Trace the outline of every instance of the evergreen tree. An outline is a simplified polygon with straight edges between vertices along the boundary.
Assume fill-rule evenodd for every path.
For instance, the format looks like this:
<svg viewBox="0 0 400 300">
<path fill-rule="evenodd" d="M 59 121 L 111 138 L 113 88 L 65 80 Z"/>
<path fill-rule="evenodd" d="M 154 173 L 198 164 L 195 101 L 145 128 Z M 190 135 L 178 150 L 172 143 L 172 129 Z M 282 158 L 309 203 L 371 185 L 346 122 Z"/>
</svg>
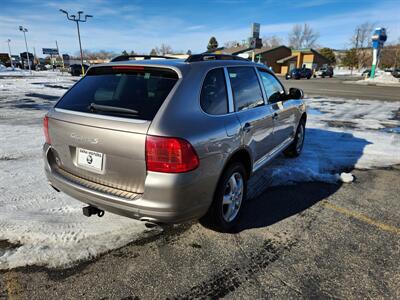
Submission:
<svg viewBox="0 0 400 300">
<path fill-rule="evenodd" d="M 343 62 L 343 65 L 349 67 L 353 68 L 358 66 L 358 59 L 357 52 L 355 48 L 351 48 L 353 49 L 347 50 L 342 62 Z"/>
<path fill-rule="evenodd" d="M 218 43 L 215 37 L 211 37 L 207 46 L 207 50 L 210 51 L 212 51 L 218 48 Z"/>
<path fill-rule="evenodd" d="M 331 64 L 335 64 L 336 62 L 336 58 L 334 53 L 332 49 L 328 48 L 323 48 L 319 50 L 320 54 L 321 54 L 330 60 Z"/>
</svg>

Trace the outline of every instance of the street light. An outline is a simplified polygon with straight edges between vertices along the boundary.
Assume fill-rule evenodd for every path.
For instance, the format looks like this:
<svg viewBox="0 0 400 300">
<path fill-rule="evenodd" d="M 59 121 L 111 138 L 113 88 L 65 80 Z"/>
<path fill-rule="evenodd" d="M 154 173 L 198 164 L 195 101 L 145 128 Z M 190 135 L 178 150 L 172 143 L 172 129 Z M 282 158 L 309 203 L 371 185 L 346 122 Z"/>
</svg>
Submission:
<svg viewBox="0 0 400 300">
<path fill-rule="evenodd" d="M 31 67 L 30 63 L 29 54 L 27 42 L 26 37 L 26 32 L 28 31 L 27 28 L 22 27 L 24 26 L 19 26 L 19 30 L 23 32 L 25 41 L 26 48 L 26 52 L 28 63 L 29 72 L 31 73 Z"/>
<path fill-rule="evenodd" d="M 13 72 L 14 70 L 14 66 L 13 64 L 11 51 L 10 46 L 11 39 L 7 39 L 8 46 L 9 52 L 10 61 Z"/>
<path fill-rule="evenodd" d="M 76 15 L 69 15 L 68 12 L 62 9 L 60 9 L 60 12 L 64 13 L 66 16 L 68 20 L 76 22 L 78 34 L 79 43 L 80 49 L 81 63 L 82 71 L 82 75 L 84 75 L 83 59 L 83 55 L 81 43 L 80 33 L 79 22 L 86 22 L 88 18 L 94 17 L 91 15 L 85 15 L 83 20 L 82 18 L 81 20 L 81 16 L 83 13 L 83 11 L 79 11 L 77 12 L 78 16 L 77 18 Z"/>
</svg>

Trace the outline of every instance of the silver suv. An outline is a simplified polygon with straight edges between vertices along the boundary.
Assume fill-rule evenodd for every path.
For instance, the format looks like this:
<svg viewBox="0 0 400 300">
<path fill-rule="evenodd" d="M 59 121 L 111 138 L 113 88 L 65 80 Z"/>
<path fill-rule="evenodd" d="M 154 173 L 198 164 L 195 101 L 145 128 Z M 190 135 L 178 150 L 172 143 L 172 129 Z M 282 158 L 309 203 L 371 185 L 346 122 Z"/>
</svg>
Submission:
<svg viewBox="0 0 400 300">
<path fill-rule="evenodd" d="M 267 67 L 233 56 L 204 54 L 191 56 L 186 60 L 160 59 L 130 60 L 126 57 L 107 64 L 92 66 L 84 77 L 71 88 L 45 116 L 44 127 L 46 142 L 44 146 L 45 171 L 51 186 L 87 204 L 83 211 L 86 216 L 97 214 L 101 216 L 107 211 L 141 220 L 151 224 L 162 223 L 175 223 L 202 218 L 215 228 L 228 232 L 238 221 L 241 207 L 246 197 L 246 188 L 249 177 L 281 152 L 290 157 L 297 157 L 302 149 L 305 132 L 306 114 L 302 90 L 292 88 L 287 92 L 275 75 Z"/>
</svg>

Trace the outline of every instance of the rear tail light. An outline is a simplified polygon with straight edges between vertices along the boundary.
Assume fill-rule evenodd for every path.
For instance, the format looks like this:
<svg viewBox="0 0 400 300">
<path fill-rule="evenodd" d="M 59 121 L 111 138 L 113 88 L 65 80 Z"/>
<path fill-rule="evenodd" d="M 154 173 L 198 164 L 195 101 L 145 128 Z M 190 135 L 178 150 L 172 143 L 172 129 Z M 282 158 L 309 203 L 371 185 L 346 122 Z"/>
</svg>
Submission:
<svg viewBox="0 0 400 300">
<path fill-rule="evenodd" d="M 199 165 L 199 159 L 194 149 L 190 143 L 185 140 L 178 138 L 147 136 L 146 141 L 146 160 L 147 170 L 151 171 L 169 173 L 178 173 L 187 172 L 196 169 Z"/>
<path fill-rule="evenodd" d="M 49 135 L 48 120 L 48 116 L 46 115 L 43 120 L 43 128 L 45 137 L 45 141 L 47 144 L 51 144 L 50 136 Z"/>
</svg>

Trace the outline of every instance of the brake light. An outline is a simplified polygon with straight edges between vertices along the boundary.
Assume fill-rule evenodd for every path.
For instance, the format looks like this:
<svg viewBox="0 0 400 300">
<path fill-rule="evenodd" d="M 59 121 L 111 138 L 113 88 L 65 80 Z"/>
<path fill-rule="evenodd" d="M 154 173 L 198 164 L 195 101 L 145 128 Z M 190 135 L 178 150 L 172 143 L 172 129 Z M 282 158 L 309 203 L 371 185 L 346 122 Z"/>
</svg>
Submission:
<svg viewBox="0 0 400 300">
<path fill-rule="evenodd" d="M 178 138 L 151 136 L 147 136 L 146 141 L 146 162 L 147 170 L 151 171 L 169 173 L 178 173 L 187 172 L 196 169 L 199 165 L 199 159 L 194 149 L 190 143 L 185 140 Z"/>
<path fill-rule="evenodd" d="M 144 67 L 142 66 L 112 66 L 112 69 L 115 70 L 144 70 Z"/>
<path fill-rule="evenodd" d="M 47 144 L 51 144 L 50 136 L 49 135 L 48 120 L 48 116 L 46 115 L 43 120 L 43 128 L 45 137 L 45 141 Z"/>
</svg>

